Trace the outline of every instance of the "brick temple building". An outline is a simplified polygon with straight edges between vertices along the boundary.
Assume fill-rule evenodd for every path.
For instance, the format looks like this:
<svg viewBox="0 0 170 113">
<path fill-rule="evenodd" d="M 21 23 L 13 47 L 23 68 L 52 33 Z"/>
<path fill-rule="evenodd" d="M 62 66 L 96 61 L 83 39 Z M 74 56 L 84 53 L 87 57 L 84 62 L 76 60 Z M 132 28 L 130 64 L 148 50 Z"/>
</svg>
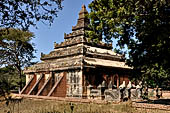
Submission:
<svg viewBox="0 0 170 113">
<path fill-rule="evenodd" d="M 109 85 L 117 87 L 125 81 L 127 86 L 129 80 L 128 77 L 130 74 L 131 68 L 126 65 L 123 59 L 123 56 L 112 51 L 112 44 L 107 44 L 103 42 L 96 44 L 94 44 L 87 39 L 89 38 L 85 36 L 85 31 L 88 30 L 89 19 L 84 15 L 88 14 L 85 6 L 83 5 L 81 10 L 79 13 L 79 17 L 77 23 L 77 25 L 72 27 L 72 33 L 68 34 L 64 34 L 64 42 L 59 43 L 54 43 L 54 50 L 47 54 L 41 54 L 41 58 L 42 62 L 36 64 L 30 67 L 25 68 L 24 72 L 26 76 L 26 86 L 22 89 L 21 94 L 41 96 L 67 97 L 76 97 L 85 98 L 89 96 L 88 90 L 88 86 L 91 86 L 91 88 L 95 89 L 104 82 L 105 86 Z"/>
</svg>

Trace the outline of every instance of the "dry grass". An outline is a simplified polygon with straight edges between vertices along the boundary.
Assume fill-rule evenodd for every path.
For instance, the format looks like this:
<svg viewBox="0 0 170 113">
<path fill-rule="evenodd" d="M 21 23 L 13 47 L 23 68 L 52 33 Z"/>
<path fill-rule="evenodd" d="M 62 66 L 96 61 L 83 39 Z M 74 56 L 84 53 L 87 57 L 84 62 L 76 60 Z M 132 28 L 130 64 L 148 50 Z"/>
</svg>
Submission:
<svg viewBox="0 0 170 113">
<path fill-rule="evenodd" d="M 71 107 L 72 105 L 68 102 L 49 100 L 42 100 L 22 99 L 24 100 L 20 103 L 10 103 L 8 107 L 3 105 L 0 106 L 5 106 L 0 108 L 0 113 L 6 113 L 11 109 L 12 112 L 14 109 L 14 113 L 166 113 L 170 113 L 170 112 L 157 110 L 144 109 L 140 109 L 132 108 L 131 106 L 131 102 L 126 102 L 118 104 L 103 104 L 85 103 L 73 103 L 74 108 L 72 112 Z M 11 111 L 10 113 L 12 113 Z"/>
</svg>

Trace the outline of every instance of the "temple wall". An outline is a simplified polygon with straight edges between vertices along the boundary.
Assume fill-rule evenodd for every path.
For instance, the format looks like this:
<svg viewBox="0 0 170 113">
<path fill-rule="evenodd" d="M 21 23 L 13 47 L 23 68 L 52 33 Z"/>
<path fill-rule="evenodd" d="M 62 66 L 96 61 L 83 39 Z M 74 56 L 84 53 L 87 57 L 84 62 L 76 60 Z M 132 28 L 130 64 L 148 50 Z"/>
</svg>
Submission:
<svg viewBox="0 0 170 113">
<path fill-rule="evenodd" d="M 26 84 L 28 84 L 29 80 L 33 77 L 35 76 L 32 74 L 26 74 Z"/>
<path fill-rule="evenodd" d="M 40 73 L 36 73 L 36 80 L 38 81 L 41 75 Z"/>
<path fill-rule="evenodd" d="M 45 80 L 47 80 L 50 76 L 50 74 L 45 74 Z"/>
<path fill-rule="evenodd" d="M 122 56 L 118 54 L 111 50 L 104 49 L 96 47 L 89 46 L 85 46 L 87 47 L 87 52 L 97 53 L 104 54 L 110 54 L 110 55 L 119 57 Z"/>
<path fill-rule="evenodd" d="M 40 94 L 41 96 L 47 96 L 53 86 L 53 82 L 52 81 L 53 81 L 52 78 L 49 78 L 49 79 L 47 78 L 47 76 L 50 77 L 50 74 L 45 74 L 45 80 L 44 80 L 47 84 L 44 87 Z M 48 75 L 46 76 L 46 75 Z M 48 79 L 48 80 L 47 79 Z"/>
<path fill-rule="evenodd" d="M 55 76 L 54 80 L 55 82 L 59 80 L 60 76 L 60 73 L 55 73 L 54 76 Z"/>
<path fill-rule="evenodd" d="M 120 75 L 119 81 L 120 79 L 120 86 L 123 82 L 124 80 L 126 85 L 130 82 L 129 81 L 128 75 Z"/>
<path fill-rule="evenodd" d="M 55 73 L 55 78 L 58 82 L 59 78 L 59 76 L 63 76 L 63 77 L 55 89 L 51 95 L 51 96 L 58 97 L 66 97 L 66 88 L 67 90 L 66 85 L 66 74 L 68 73 L 64 72 L 60 72 L 62 73 Z"/>
<path fill-rule="evenodd" d="M 33 78 L 30 82 L 28 86 L 25 88 L 22 94 L 28 94 L 29 92 L 32 88 L 36 82 L 36 75 L 31 75 L 28 77 L 33 77 Z M 28 80 L 28 82 L 29 82 L 29 81 Z"/>
<path fill-rule="evenodd" d="M 81 97 L 82 95 L 83 90 L 82 92 L 83 88 L 82 87 L 82 71 L 78 70 L 75 71 L 69 71 L 67 74 L 67 78 L 66 76 L 67 80 L 67 96 L 70 97 Z"/>
<path fill-rule="evenodd" d="M 39 91 L 45 82 L 45 76 L 43 74 L 42 78 L 39 83 L 37 87 L 38 87 L 37 90 Z"/>
</svg>

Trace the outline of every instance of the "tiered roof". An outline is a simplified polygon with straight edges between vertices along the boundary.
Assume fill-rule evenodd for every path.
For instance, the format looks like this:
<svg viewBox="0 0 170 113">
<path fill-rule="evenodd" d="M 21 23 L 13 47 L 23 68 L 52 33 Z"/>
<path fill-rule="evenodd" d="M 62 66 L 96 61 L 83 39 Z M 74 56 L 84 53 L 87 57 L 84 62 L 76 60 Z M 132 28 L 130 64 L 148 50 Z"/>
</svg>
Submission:
<svg viewBox="0 0 170 113">
<path fill-rule="evenodd" d="M 48 54 L 41 54 L 41 60 L 43 61 L 25 69 L 24 72 L 27 73 L 45 71 L 51 71 L 64 70 L 87 67 L 88 65 L 93 66 L 102 66 L 107 67 L 124 68 L 128 69 L 131 68 L 127 66 L 122 60 L 123 56 L 118 54 L 117 54 L 110 49 L 112 49 L 112 45 L 110 44 L 106 44 L 102 42 L 98 43 L 99 44 L 94 45 L 94 43 L 88 41 L 87 37 L 85 37 L 85 33 L 88 28 L 89 20 L 86 15 L 88 14 L 88 13 L 84 4 L 79 14 L 79 19 L 78 17 L 77 25 L 72 27 L 72 33 L 66 34 L 64 34 L 64 42 L 59 43 L 61 44 L 54 43 L 54 50 L 52 51 Z"/>
</svg>

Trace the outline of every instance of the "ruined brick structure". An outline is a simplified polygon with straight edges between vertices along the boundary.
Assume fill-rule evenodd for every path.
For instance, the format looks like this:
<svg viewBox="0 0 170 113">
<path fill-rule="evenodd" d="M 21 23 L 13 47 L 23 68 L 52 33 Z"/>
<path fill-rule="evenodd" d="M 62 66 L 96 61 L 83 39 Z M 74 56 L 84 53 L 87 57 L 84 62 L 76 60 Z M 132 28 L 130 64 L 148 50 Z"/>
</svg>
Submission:
<svg viewBox="0 0 170 113">
<path fill-rule="evenodd" d="M 22 89 L 21 94 L 33 95 L 42 96 L 67 97 L 72 97 L 87 98 L 89 94 L 88 92 L 88 88 L 89 84 L 95 90 L 100 84 L 105 84 L 106 89 L 108 85 L 111 87 L 118 87 L 124 80 L 127 86 L 129 80 L 128 77 L 130 73 L 131 68 L 127 66 L 123 60 L 123 56 L 112 51 L 112 45 L 101 42 L 97 44 L 94 44 L 87 39 L 89 38 L 85 36 L 85 32 L 88 28 L 89 21 L 85 14 L 89 14 L 88 13 L 85 6 L 83 5 L 78 17 L 77 25 L 72 27 L 72 33 L 68 34 L 64 34 L 64 42 L 60 43 L 61 44 L 54 43 L 54 50 L 47 54 L 41 54 L 41 58 L 42 62 L 36 64 L 30 67 L 25 68 L 24 72 L 26 75 L 26 86 Z"/>
</svg>

